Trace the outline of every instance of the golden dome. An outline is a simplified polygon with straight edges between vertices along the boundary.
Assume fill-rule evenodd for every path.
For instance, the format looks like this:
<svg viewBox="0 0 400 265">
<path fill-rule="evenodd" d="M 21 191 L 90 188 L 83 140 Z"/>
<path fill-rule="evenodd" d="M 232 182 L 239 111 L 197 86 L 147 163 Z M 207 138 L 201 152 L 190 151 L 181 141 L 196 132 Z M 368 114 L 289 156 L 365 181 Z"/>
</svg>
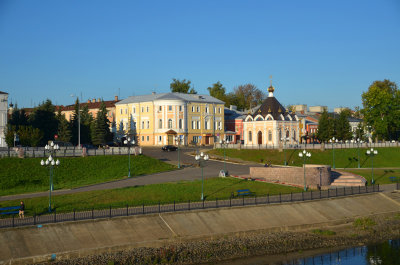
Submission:
<svg viewBox="0 0 400 265">
<path fill-rule="evenodd" d="M 271 84 L 268 89 L 268 92 L 273 93 L 275 89 Z"/>
</svg>

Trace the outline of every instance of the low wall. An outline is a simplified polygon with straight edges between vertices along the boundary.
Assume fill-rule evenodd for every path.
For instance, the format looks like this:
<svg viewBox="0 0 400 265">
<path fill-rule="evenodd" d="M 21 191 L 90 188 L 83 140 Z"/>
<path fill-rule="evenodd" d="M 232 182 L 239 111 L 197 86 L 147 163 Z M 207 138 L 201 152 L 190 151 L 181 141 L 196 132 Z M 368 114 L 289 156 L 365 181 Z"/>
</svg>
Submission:
<svg viewBox="0 0 400 265">
<path fill-rule="evenodd" d="M 304 171 L 303 167 L 280 167 L 275 166 L 271 167 L 250 167 L 250 177 L 264 180 L 268 182 L 275 182 L 295 185 L 302 186 L 304 185 Z M 305 176 L 306 174 L 306 185 L 311 188 L 327 186 L 331 185 L 331 167 L 326 165 L 306 165 Z"/>
</svg>

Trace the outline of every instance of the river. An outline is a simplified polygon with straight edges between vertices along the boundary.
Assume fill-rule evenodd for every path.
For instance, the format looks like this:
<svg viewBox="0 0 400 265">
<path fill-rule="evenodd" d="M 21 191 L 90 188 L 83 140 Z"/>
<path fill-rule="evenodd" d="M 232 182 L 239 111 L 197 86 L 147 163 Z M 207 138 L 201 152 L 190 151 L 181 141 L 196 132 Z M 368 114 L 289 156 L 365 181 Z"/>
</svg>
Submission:
<svg viewBox="0 0 400 265">
<path fill-rule="evenodd" d="M 212 264 L 221 265 L 279 265 L 292 265 L 296 264 L 313 265 L 364 265 L 400 265 L 400 239 L 390 240 L 380 244 L 363 246 L 338 250 L 332 251 L 327 250 L 323 251 L 319 250 L 307 251 L 299 253 L 293 253 L 286 255 L 249 257 L 214 263 Z"/>
</svg>

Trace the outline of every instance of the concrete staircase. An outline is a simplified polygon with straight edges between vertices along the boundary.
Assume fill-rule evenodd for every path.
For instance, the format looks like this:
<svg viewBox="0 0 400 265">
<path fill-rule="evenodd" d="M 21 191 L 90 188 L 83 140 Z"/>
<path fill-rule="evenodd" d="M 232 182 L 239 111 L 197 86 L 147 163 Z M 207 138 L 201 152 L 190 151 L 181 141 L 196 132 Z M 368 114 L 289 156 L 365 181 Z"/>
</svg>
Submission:
<svg viewBox="0 0 400 265">
<path fill-rule="evenodd" d="M 361 176 L 346 172 L 334 171 L 332 171 L 333 182 L 331 183 L 331 187 L 342 187 L 361 186 L 365 186 L 367 181 L 362 177 Z"/>
</svg>

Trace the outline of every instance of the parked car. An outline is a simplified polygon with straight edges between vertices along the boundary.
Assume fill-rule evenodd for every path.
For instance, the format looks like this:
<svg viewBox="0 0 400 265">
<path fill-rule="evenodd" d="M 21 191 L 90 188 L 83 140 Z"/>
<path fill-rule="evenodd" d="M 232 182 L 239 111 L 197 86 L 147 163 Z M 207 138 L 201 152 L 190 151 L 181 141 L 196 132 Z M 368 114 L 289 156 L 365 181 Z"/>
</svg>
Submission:
<svg viewBox="0 0 400 265">
<path fill-rule="evenodd" d="M 165 151 L 176 151 L 178 148 L 176 146 L 170 145 L 166 145 L 162 147 L 162 150 Z"/>
</svg>

